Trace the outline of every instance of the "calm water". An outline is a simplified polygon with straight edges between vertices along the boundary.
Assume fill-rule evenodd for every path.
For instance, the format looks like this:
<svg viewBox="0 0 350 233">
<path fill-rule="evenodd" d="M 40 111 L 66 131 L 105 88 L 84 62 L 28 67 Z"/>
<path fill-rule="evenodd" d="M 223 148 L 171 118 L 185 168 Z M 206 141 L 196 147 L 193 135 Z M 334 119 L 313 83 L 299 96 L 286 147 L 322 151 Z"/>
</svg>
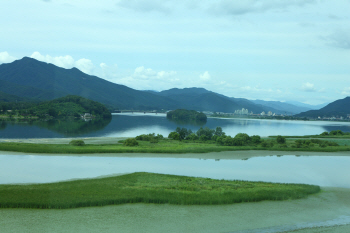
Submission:
<svg viewBox="0 0 350 233">
<path fill-rule="evenodd" d="M 135 113 L 133 114 L 114 114 L 111 120 L 92 121 L 88 122 L 82 121 L 43 121 L 21 122 L 8 122 L 0 121 L 0 138 L 53 138 L 76 137 L 133 137 L 142 134 L 154 133 L 166 136 L 178 127 L 184 127 L 196 131 L 202 126 L 187 124 L 181 124 L 168 120 L 164 114 L 145 114 Z M 345 132 L 350 132 L 350 122 L 319 122 L 297 121 L 265 120 L 239 119 L 227 119 L 209 118 L 207 122 L 203 127 L 207 127 L 214 129 L 218 126 L 222 127 L 223 131 L 228 135 L 234 136 L 238 133 L 246 133 L 250 135 L 258 135 L 262 136 L 277 135 L 302 135 L 319 134 L 325 131 L 330 131 L 339 129 Z"/>
<path fill-rule="evenodd" d="M 13 183 L 41 183 L 82 178 L 91 178 L 100 176 L 136 172 L 149 172 L 180 175 L 215 178 L 216 179 L 237 179 L 241 180 L 315 184 L 320 186 L 343 187 L 350 188 L 350 174 L 347 167 L 350 163 L 350 157 L 342 156 L 294 156 L 290 155 L 282 156 L 276 156 L 256 157 L 245 160 L 233 160 L 225 159 L 218 160 L 210 159 L 156 158 L 104 157 L 72 156 L 48 156 L 7 154 L 3 151 L 0 157 L 0 184 Z"/>
</svg>

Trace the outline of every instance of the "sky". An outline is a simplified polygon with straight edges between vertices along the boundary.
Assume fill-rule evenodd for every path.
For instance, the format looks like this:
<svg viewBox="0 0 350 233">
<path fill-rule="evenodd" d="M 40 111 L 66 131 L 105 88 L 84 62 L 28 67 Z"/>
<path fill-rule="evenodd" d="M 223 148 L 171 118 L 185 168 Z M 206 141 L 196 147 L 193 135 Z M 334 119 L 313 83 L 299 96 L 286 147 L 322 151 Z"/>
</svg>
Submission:
<svg viewBox="0 0 350 233">
<path fill-rule="evenodd" d="M 279 101 L 298 101 L 310 104 L 327 103 L 350 96 L 350 0 L 215 0 L 194 0 L 190 1 L 170 0 L 21 0 L 11 1 L 5 0 L 0 2 L 1 35 L 0 40 L 0 64 L 12 62 L 27 56 L 68 69 L 75 67 L 86 73 L 139 90 L 151 90 L 160 91 L 174 88 L 201 87 L 230 97 Z"/>
</svg>

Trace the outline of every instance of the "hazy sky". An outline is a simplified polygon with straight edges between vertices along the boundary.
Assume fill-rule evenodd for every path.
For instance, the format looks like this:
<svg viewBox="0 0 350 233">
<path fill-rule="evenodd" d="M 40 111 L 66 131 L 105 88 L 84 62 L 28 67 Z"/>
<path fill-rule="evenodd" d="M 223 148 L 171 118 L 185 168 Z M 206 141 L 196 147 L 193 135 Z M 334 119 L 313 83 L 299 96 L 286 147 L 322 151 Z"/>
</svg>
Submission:
<svg viewBox="0 0 350 233">
<path fill-rule="evenodd" d="M 312 104 L 330 102 L 350 95 L 350 0 L 194 0 L 190 1 L 160 0 L 108 0 L 102 1 L 72 0 L 2 0 L 0 4 L 1 13 L 0 64 L 5 63 L 28 56 L 66 68 L 76 67 L 84 72 L 139 90 L 163 90 L 173 88 L 200 87 L 232 97 L 281 101 L 294 100 Z"/>
</svg>

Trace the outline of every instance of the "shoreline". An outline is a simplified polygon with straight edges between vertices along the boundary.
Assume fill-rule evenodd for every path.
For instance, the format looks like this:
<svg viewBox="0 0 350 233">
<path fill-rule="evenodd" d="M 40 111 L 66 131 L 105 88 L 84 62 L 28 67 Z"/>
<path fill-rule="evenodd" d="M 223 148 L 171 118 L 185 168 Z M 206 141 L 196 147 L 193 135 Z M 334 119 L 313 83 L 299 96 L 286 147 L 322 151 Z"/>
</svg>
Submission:
<svg viewBox="0 0 350 233">
<path fill-rule="evenodd" d="M 197 153 L 184 153 L 178 154 L 174 153 L 102 153 L 80 154 L 67 154 L 45 153 L 34 153 L 20 152 L 4 151 L 0 151 L 0 155 L 24 155 L 47 156 L 57 156 L 94 157 L 118 157 L 141 158 L 177 158 L 200 159 L 212 159 L 235 160 L 241 160 L 253 158 L 257 157 L 278 156 L 343 156 L 350 156 L 350 152 L 311 152 L 289 151 L 278 151 L 256 150 L 243 150 L 241 151 L 225 151 L 219 152 Z"/>
</svg>

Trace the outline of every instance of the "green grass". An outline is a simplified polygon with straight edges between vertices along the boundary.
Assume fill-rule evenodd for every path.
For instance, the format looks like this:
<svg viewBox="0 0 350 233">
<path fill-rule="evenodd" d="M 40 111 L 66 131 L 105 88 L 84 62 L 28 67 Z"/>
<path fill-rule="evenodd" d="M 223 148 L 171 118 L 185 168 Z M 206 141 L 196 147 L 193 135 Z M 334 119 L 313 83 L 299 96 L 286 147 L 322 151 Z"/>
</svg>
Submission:
<svg viewBox="0 0 350 233">
<path fill-rule="evenodd" d="M 315 185 L 295 184 L 287 184 L 259 182 L 218 180 L 203 178 L 147 173 L 140 172 L 120 176 L 97 179 L 80 180 L 45 184 L 17 185 L 0 185 L 0 208 L 32 208 L 51 209 L 72 208 L 130 203 L 164 203 L 184 205 L 196 205 L 227 204 L 243 202 L 254 202 L 266 200 L 282 200 L 303 198 L 308 195 L 316 193 L 320 191 L 320 187 Z"/>
<path fill-rule="evenodd" d="M 177 153 L 175 154 L 186 153 L 202 153 L 228 151 L 251 150 L 287 151 L 304 151 L 327 152 L 350 151 L 350 142 L 345 140 L 338 146 L 334 146 L 320 147 L 316 145 L 312 147 L 294 148 L 293 145 L 295 140 L 291 139 L 285 140 L 288 142 L 283 145 L 275 143 L 272 147 L 263 147 L 260 145 L 236 146 L 224 146 L 218 145 L 213 142 L 189 142 L 164 139 L 156 143 L 151 143 L 147 141 L 139 141 L 139 146 L 125 146 L 121 144 L 87 144 L 83 146 L 76 146 L 65 144 L 45 144 L 23 143 L 18 143 L 4 142 L 0 143 L 0 151 L 8 151 L 32 153 L 45 153 L 68 154 L 81 154 L 104 153 Z M 270 139 L 265 140 L 269 143 L 269 140 L 273 141 L 275 140 Z"/>
</svg>

